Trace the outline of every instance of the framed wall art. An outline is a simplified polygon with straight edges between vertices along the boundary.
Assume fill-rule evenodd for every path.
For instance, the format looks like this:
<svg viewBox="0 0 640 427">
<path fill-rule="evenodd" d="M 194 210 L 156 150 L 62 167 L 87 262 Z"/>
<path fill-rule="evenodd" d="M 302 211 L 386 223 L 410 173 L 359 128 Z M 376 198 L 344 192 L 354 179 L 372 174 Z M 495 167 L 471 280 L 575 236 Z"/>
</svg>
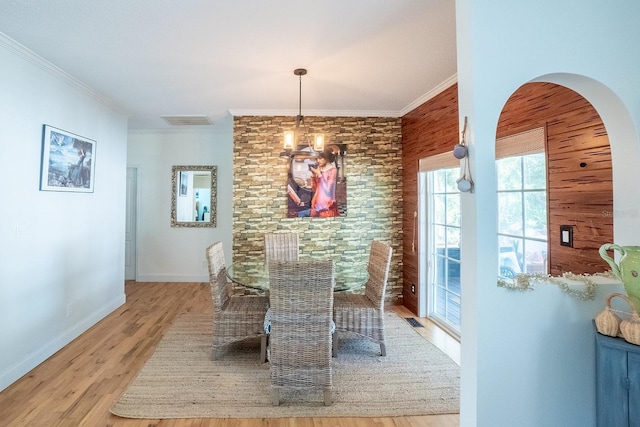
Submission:
<svg viewBox="0 0 640 427">
<path fill-rule="evenodd" d="M 44 124 L 43 135 L 43 140 L 40 190 L 47 191 L 86 192 L 93 192 L 95 176 L 95 163 L 96 141 Z"/>
<path fill-rule="evenodd" d="M 287 217 L 309 217 L 314 218 L 345 217 L 347 213 L 347 179 L 345 172 L 346 144 L 333 144 L 319 152 L 306 147 L 301 150 L 291 151 L 289 158 L 287 189 L 288 198 Z"/>
<path fill-rule="evenodd" d="M 184 171 L 180 171 L 179 188 L 180 188 L 179 195 L 179 196 L 184 197 L 186 197 L 188 193 L 189 177 L 189 172 Z"/>
</svg>

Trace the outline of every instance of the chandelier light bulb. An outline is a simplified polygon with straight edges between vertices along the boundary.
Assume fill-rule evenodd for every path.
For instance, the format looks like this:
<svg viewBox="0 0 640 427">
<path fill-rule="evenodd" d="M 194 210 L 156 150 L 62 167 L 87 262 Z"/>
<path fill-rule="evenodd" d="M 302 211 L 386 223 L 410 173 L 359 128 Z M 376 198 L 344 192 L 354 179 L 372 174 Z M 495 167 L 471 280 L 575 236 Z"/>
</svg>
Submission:
<svg viewBox="0 0 640 427">
<path fill-rule="evenodd" d="M 313 149 L 316 151 L 322 151 L 324 148 L 324 134 L 315 134 L 314 139 L 314 145 Z"/>
<path fill-rule="evenodd" d="M 284 149 L 286 150 L 290 150 L 294 148 L 294 143 L 295 133 L 293 130 L 289 130 L 284 132 Z"/>
</svg>

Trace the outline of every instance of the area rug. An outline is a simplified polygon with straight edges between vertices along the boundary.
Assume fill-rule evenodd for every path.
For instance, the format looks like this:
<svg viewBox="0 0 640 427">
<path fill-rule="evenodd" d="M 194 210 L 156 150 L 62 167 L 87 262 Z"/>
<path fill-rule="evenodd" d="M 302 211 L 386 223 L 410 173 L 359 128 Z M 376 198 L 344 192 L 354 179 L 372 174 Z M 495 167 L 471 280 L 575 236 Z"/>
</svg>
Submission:
<svg viewBox="0 0 640 427">
<path fill-rule="evenodd" d="M 193 418 L 268 418 L 291 417 L 373 417 L 459 413 L 459 366 L 436 347 L 418 334 L 407 322 L 394 313 L 386 313 L 387 357 L 379 356 L 379 346 L 366 339 L 350 336 L 342 336 L 337 357 L 333 359 L 333 406 L 323 407 L 321 392 L 280 392 L 281 406 L 272 407 L 271 396 L 269 363 L 258 363 L 259 340 L 250 340 L 229 346 L 226 351 L 220 352 L 216 361 L 210 361 L 211 333 L 210 316 L 186 314 L 177 319 L 164 336 L 151 357 L 128 388 L 112 407 L 111 412 L 120 417 L 148 419 Z"/>
</svg>

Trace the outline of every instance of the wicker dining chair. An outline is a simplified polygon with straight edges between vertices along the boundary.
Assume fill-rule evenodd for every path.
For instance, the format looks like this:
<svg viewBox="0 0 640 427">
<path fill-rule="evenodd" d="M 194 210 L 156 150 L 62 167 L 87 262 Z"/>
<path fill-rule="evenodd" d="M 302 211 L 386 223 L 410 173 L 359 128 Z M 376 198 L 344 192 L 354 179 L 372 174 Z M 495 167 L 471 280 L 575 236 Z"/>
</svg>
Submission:
<svg viewBox="0 0 640 427">
<path fill-rule="evenodd" d="M 332 375 L 332 336 L 331 332 L 333 295 L 335 280 L 334 263 L 330 260 L 308 260 L 306 261 L 272 261 L 269 265 L 271 322 L 270 345 L 270 368 L 273 404 L 277 406 L 280 402 L 279 389 L 322 389 L 324 393 L 324 405 L 331 405 Z"/>
<path fill-rule="evenodd" d="M 211 359 L 216 360 L 218 350 L 231 343 L 253 337 L 264 337 L 264 328 L 263 324 L 269 301 L 266 296 L 232 296 L 232 285 L 227 279 L 225 259 L 222 242 L 216 242 L 206 248 L 206 255 L 208 263 L 211 292 L 213 303 L 213 338 Z M 263 362 L 266 354 L 265 341 L 261 340 L 262 345 L 260 358 Z"/>
<path fill-rule="evenodd" d="M 265 261 L 267 265 L 271 260 L 290 261 L 297 261 L 299 258 L 299 235 L 296 233 L 271 233 L 264 236 Z"/>
<path fill-rule="evenodd" d="M 384 300 L 389 271 L 391 262 L 392 248 L 388 245 L 379 241 L 372 241 L 367 269 L 369 277 L 365 285 L 365 294 L 337 293 L 334 299 L 334 318 L 336 329 L 333 340 L 333 355 L 336 356 L 339 344 L 339 332 L 351 332 L 368 338 L 379 344 L 382 356 L 386 356 L 386 348 L 384 326 Z"/>
</svg>

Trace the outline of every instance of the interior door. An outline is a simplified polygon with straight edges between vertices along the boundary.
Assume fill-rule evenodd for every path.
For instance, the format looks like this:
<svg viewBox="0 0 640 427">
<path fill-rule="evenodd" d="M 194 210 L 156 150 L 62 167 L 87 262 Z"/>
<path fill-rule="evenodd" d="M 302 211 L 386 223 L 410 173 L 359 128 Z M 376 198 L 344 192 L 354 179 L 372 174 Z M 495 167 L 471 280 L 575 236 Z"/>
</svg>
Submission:
<svg viewBox="0 0 640 427">
<path fill-rule="evenodd" d="M 136 280 L 136 229 L 137 207 L 137 168 L 127 168 L 126 195 L 126 219 L 125 242 L 125 280 Z"/>
</svg>

